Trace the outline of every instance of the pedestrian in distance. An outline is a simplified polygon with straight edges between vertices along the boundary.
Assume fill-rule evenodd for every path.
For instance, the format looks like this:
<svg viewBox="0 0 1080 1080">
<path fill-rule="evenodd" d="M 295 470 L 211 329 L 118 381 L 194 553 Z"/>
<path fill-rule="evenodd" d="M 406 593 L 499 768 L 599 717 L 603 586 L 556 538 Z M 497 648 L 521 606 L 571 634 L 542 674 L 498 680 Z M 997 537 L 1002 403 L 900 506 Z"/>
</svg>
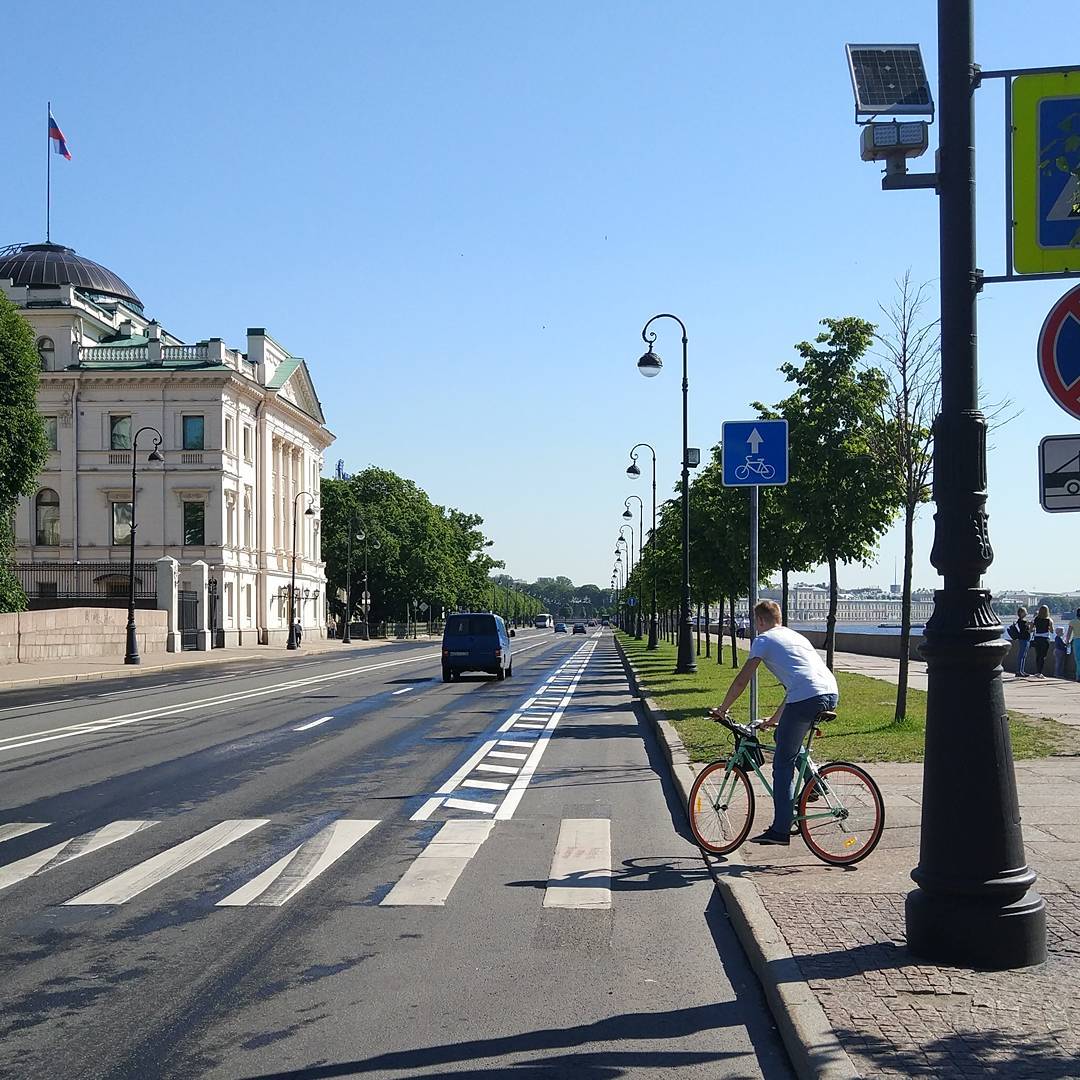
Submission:
<svg viewBox="0 0 1080 1080">
<path fill-rule="evenodd" d="M 297 648 L 301 647 L 303 633 L 303 629 L 299 620 L 296 620 L 295 624 L 295 640 Z"/>
<path fill-rule="evenodd" d="M 1054 623 L 1050 616 L 1048 606 L 1044 604 L 1039 607 L 1033 623 L 1034 629 L 1032 640 L 1036 658 L 1036 678 L 1045 679 L 1044 668 L 1047 655 L 1049 651 L 1054 634 Z"/>
<path fill-rule="evenodd" d="M 1061 626 L 1055 626 L 1055 636 L 1053 642 L 1055 665 L 1055 676 L 1060 679 L 1064 677 L 1065 661 L 1069 652 L 1069 648 L 1064 637 L 1065 628 Z"/>
<path fill-rule="evenodd" d="M 1066 644 L 1071 647 L 1074 661 L 1076 681 L 1080 682 L 1080 608 L 1076 608 L 1075 617 L 1069 621 L 1066 636 Z"/>
<path fill-rule="evenodd" d="M 837 680 L 807 638 L 782 624 L 781 609 L 774 601 L 766 600 L 755 605 L 754 616 L 757 635 L 751 645 L 749 658 L 729 688 L 719 708 L 713 711 L 712 716 L 724 716 L 749 684 L 754 671 L 762 663 L 785 688 L 785 698 L 773 715 L 760 725 L 764 728 L 776 727 L 773 776 L 774 820 L 771 827 L 750 842 L 768 845 L 789 845 L 794 811 L 795 761 L 801 747 L 820 713 L 835 710 L 838 702 Z"/>
<path fill-rule="evenodd" d="M 1016 620 L 1007 629 L 1008 636 L 1018 644 L 1018 652 L 1015 678 L 1022 678 L 1027 677 L 1025 666 L 1028 651 L 1030 646 L 1031 632 L 1031 625 L 1027 618 L 1027 609 L 1021 605 L 1017 610 Z"/>
</svg>

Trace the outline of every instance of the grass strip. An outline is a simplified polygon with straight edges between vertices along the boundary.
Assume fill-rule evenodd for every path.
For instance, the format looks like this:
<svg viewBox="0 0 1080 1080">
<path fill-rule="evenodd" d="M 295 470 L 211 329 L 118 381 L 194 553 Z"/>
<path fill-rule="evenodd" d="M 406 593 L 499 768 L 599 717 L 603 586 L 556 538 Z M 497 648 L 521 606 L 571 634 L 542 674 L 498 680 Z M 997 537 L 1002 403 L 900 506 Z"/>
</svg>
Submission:
<svg viewBox="0 0 1080 1080">
<path fill-rule="evenodd" d="M 908 688 L 908 715 L 898 723 L 894 718 L 896 687 L 891 683 L 860 674 L 837 671 L 840 698 L 837 720 L 827 725 L 814 745 L 817 760 L 920 762 L 924 759 L 926 692 Z M 738 671 L 731 666 L 730 640 L 724 642 L 723 663 L 717 663 L 714 640 L 712 658 L 699 655 L 696 675 L 674 675 L 676 648 L 663 641 L 656 652 L 647 652 L 646 643 L 618 631 L 619 640 L 651 696 L 678 729 L 692 761 L 710 761 L 731 751 L 732 736 L 704 715 L 711 708 L 718 706 Z M 1010 712 L 1010 732 L 1015 759 L 1045 757 L 1060 751 L 1076 752 L 1077 732 L 1050 719 L 1041 719 Z M 763 667 L 759 668 L 759 714 L 768 716 L 783 701 L 783 688 Z M 748 691 L 732 709 L 736 720 L 749 721 Z M 741 639 L 738 653 L 740 665 L 747 658 L 749 642 Z"/>
</svg>

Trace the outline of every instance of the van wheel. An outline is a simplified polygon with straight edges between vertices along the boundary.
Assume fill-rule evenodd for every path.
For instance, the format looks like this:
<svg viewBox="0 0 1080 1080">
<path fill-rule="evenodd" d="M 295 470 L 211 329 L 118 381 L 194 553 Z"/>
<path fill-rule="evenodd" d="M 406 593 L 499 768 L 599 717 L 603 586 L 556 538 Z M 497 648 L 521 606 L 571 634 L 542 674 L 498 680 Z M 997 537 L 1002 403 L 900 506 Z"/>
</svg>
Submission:
<svg viewBox="0 0 1080 1080">
<path fill-rule="evenodd" d="M 442 681 L 445 683 L 452 681 L 452 672 L 450 668 L 444 666 L 442 669 Z"/>
<path fill-rule="evenodd" d="M 506 677 L 512 677 L 513 673 L 513 667 L 512 662 L 506 670 Z"/>
<path fill-rule="evenodd" d="M 496 673 L 496 677 L 498 681 L 504 681 L 507 674 L 506 670 L 500 667 Z"/>
</svg>

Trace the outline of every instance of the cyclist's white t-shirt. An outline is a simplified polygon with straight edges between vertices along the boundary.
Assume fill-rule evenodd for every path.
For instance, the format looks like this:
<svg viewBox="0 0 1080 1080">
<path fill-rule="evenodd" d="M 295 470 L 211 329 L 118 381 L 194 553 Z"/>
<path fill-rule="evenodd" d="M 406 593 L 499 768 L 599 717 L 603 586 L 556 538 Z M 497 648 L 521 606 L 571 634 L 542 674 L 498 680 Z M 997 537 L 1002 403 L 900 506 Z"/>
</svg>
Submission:
<svg viewBox="0 0 1080 1080">
<path fill-rule="evenodd" d="M 797 702 L 825 694 L 838 694 L 836 679 L 807 638 L 787 627 L 776 626 L 753 638 L 749 656 L 759 658 L 786 690 L 785 702 Z"/>
</svg>

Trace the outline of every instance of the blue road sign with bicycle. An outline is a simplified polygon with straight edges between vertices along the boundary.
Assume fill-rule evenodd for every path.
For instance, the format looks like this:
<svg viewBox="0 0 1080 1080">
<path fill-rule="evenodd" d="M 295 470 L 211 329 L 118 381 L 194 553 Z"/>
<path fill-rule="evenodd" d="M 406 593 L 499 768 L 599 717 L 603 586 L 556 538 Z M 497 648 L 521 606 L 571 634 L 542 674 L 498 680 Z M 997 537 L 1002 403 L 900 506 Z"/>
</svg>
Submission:
<svg viewBox="0 0 1080 1080">
<path fill-rule="evenodd" d="M 752 486 L 785 485 L 789 478 L 788 447 L 788 425 L 786 420 L 725 421 L 722 426 L 723 468 L 723 485 L 728 486 Z"/>
</svg>

